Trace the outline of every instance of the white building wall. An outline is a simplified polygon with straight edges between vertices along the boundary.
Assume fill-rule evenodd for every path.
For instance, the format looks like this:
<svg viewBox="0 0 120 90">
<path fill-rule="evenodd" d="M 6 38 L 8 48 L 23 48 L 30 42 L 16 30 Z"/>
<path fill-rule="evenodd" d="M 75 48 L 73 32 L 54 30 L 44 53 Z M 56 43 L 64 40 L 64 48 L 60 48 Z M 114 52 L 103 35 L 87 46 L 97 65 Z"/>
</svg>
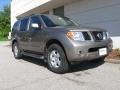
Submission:
<svg viewBox="0 0 120 90">
<path fill-rule="evenodd" d="M 114 48 L 120 48 L 120 0 L 79 0 L 79 1 L 66 5 L 65 6 L 65 15 L 69 17 L 74 19 L 74 20 L 78 22 L 82 25 L 89 26 L 98 27 L 102 28 L 107 29 L 114 42 L 113 45 L 114 43 Z"/>
<path fill-rule="evenodd" d="M 51 0 L 12 0 L 11 3 L 11 28 L 16 20 L 17 20 L 16 17 L 32 9 L 41 5 L 50 1 Z"/>
</svg>

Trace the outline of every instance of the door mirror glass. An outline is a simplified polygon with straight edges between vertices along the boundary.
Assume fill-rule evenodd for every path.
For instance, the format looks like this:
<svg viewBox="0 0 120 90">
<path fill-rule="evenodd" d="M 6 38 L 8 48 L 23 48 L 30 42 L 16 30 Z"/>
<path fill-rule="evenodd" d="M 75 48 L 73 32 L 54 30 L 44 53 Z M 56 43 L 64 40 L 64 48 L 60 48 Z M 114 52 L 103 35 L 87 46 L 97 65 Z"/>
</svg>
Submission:
<svg viewBox="0 0 120 90">
<path fill-rule="evenodd" d="M 39 25 L 36 23 L 32 23 L 31 26 L 33 29 L 40 29 Z"/>
<path fill-rule="evenodd" d="M 31 22 L 30 26 L 31 30 L 41 30 L 42 24 L 38 16 L 35 16 L 31 17 Z"/>
<path fill-rule="evenodd" d="M 32 29 L 36 30 L 40 30 L 41 29 L 41 25 L 40 25 L 37 23 L 32 23 L 31 26 Z"/>
</svg>

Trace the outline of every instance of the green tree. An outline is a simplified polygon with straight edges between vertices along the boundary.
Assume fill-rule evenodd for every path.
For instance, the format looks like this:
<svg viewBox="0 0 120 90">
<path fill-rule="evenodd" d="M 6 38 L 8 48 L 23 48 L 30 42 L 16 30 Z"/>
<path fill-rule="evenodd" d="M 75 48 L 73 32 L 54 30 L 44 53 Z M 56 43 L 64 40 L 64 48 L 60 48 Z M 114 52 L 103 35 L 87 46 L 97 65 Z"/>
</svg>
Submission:
<svg viewBox="0 0 120 90">
<path fill-rule="evenodd" d="M 10 5 L 9 7 L 8 5 L 4 7 L 3 11 L 0 11 L 0 38 L 7 38 L 8 34 L 10 30 Z"/>
</svg>

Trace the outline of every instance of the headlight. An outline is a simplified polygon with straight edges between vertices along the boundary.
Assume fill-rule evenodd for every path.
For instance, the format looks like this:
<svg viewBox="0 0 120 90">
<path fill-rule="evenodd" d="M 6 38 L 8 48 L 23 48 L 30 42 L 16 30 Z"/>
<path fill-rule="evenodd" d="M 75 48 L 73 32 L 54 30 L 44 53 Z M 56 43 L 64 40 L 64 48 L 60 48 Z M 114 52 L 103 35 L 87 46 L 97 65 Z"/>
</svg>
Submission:
<svg viewBox="0 0 120 90">
<path fill-rule="evenodd" d="M 67 34 L 68 38 L 72 39 L 73 40 L 85 41 L 84 37 L 82 33 L 83 32 L 68 32 Z"/>
</svg>

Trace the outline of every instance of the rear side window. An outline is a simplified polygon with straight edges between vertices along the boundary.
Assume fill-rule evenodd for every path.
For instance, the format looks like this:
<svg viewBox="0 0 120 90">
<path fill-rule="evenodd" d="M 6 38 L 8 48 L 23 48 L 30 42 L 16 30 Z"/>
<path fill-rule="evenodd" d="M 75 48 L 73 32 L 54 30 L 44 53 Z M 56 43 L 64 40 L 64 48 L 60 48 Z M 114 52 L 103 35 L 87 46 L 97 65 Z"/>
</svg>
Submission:
<svg viewBox="0 0 120 90">
<path fill-rule="evenodd" d="M 14 25 L 12 30 L 14 31 L 18 31 L 19 30 L 19 26 L 20 22 L 18 20 Z"/>
<path fill-rule="evenodd" d="M 20 30 L 21 31 L 27 31 L 28 21 L 30 19 L 27 18 L 22 20 L 21 19 Z"/>
</svg>

